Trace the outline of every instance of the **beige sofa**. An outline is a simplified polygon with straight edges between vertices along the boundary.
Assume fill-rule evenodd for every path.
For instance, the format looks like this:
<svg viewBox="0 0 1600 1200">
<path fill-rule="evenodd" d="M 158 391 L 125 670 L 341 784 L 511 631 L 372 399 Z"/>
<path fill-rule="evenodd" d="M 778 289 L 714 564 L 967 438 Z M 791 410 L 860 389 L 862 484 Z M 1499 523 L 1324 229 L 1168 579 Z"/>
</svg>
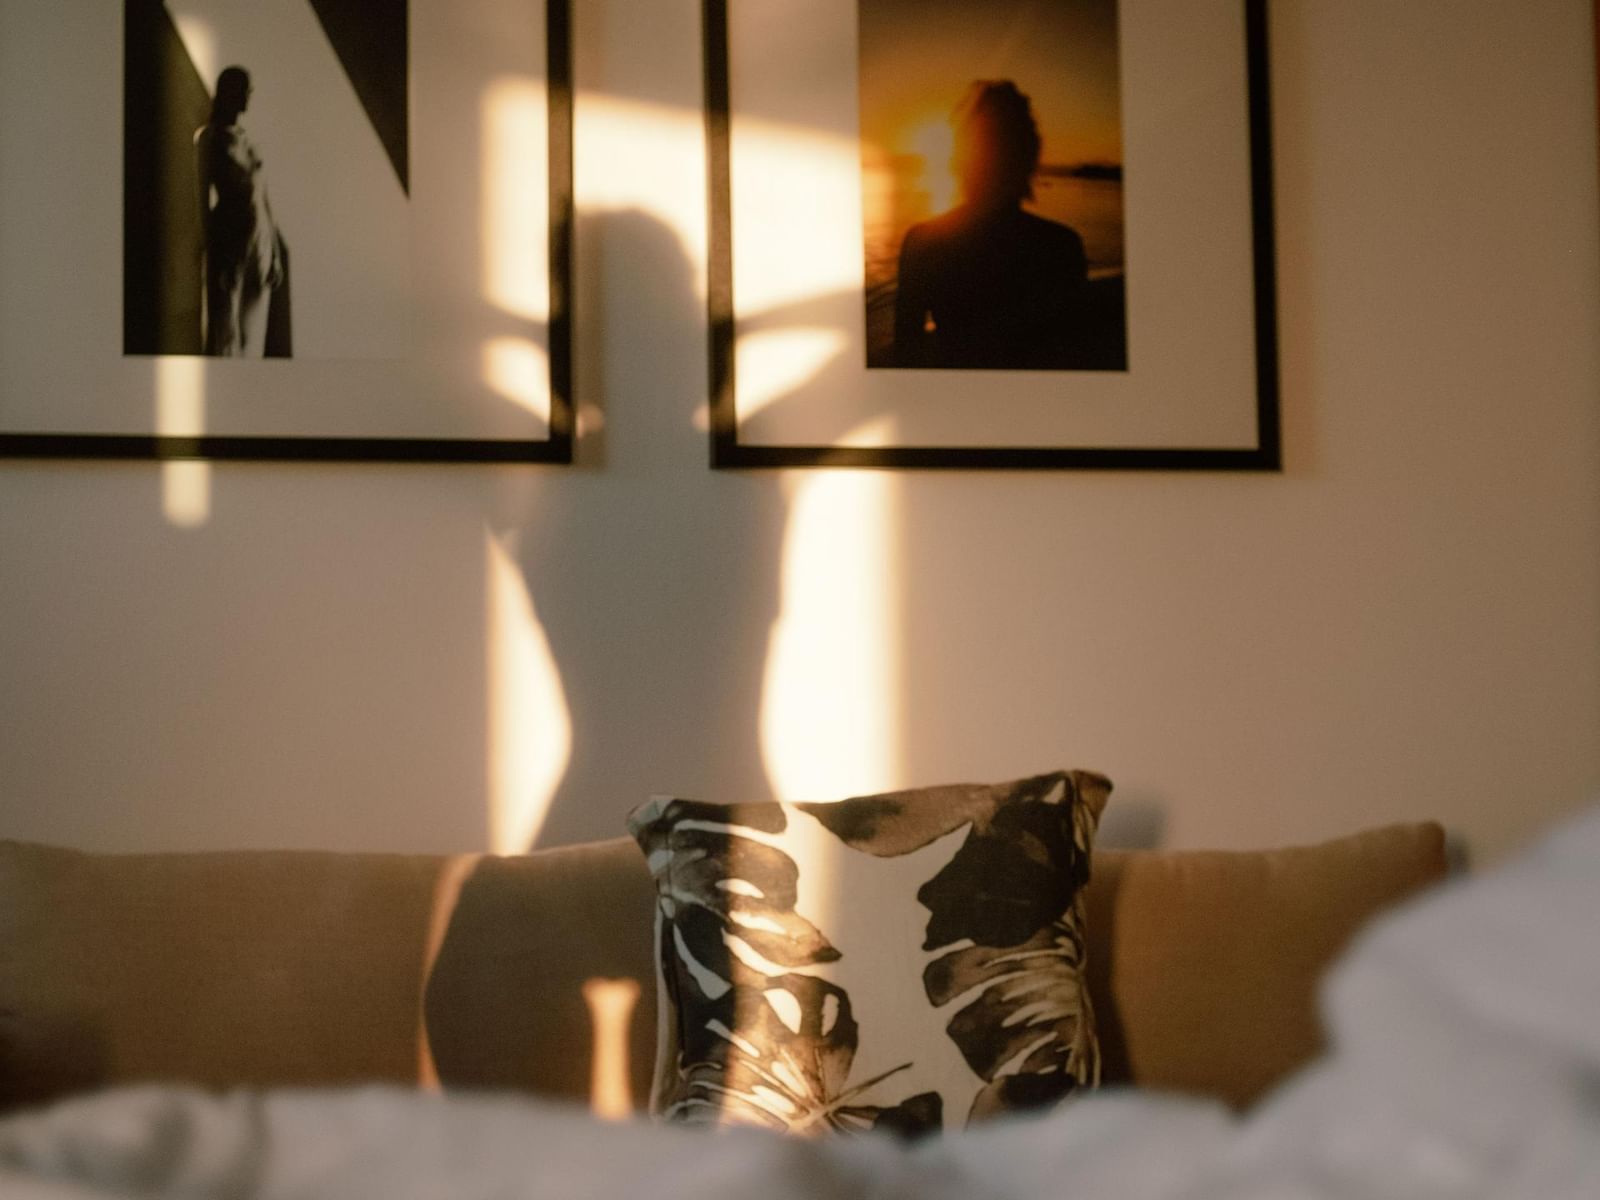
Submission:
<svg viewBox="0 0 1600 1200">
<path fill-rule="evenodd" d="M 374 1082 L 517 1090 L 583 1102 L 590 1097 L 594 1038 L 586 981 L 637 980 L 642 993 L 627 1032 L 627 1075 L 634 1104 L 646 1098 L 655 1040 L 651 883 L 633 843 L 618 839 L 515 857 L 440 857 L 291 852 L 105 855 L 0 841 L 0 1110 L 134 1080 L 185 1081 L 216 1087 L 330 1086 Z M 1434 824 L 1390 826 L 1315 846 L 1264 852 L 1097 851 L 1088 898 L 1091 982 L 1107 1082 L 1206 1094 L 1243 1108 L 1319 1050 L 1315 984 L 1326 965 L 1372 915 L 1439 879 L 1445 868 L 1442 831 Z"/>
</svg>

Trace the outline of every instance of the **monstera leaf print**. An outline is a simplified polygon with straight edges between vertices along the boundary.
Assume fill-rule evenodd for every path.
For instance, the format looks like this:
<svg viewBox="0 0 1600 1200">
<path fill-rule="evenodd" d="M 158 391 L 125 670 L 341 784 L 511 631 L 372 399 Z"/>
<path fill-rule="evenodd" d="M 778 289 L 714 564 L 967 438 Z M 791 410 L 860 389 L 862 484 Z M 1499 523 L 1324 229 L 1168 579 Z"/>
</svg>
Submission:
<svg viewBox="0 0 1600 1200">
<path fill-rule="evenodd" d="M 923 976 L 928 998 L 934 1006 L 956 1005 L 946 1030 L 973 1071 L 986 1081 L 969 1110 L 969 1122 L 998 1112 L 1056 1104 L 1079 1086 L 1098 1082 L 1099 1062 L 1092 1017 L 1082 982 L 1082 941 L 1076 921 L 1055 921 L 1015 948 L 962 945 L 930 963 Z"/>
<path fill-rule="evenodd" d="M 779 974 L 805 965 L 836 960 L 839 953 L 818 930 L 795 911 L 798 868 L 789 856 L 762 837 L 783 832 L 788 818 L 779 805 L 754 806 L 734 811 L 675 800 L 642 828 L 641 841 L 656 881 L 664 932 L 672 937 L 671 954 L 682 964 L 685 974 L 708 999 L 717 999 L 731 988 L 741 967 L 760 976 Z"/>
<path fill-rule="evenodd" d="M 922 950 L 936 954 L 924 970 L 924 991 L 934 1008 L 952 1007 L 946 1031 L 973 1072 L 985 1082 L 969 1109 L 968 1122 L 998 1111 L 1056 1103 L 1082 1084 L 1098 1082 L 1098 1051 L 1085 983 L 1081 889 L 1087 881 L 1092 833 L 1110 783 L 1087 772 L 1059 772 L 999 787 L 953 787 L 854 800 L 841 805 L 799 805 L 854 848 L 879 856 L 906 855 L 967 824 L 967 835 L 949 863 L 918 890 L 917 898 L 930 911 Z"/>
<path fill-rule="evenodd" d="M 701 1024 L 686 1031 L 675 1101 L 664 1115 L 687 1123 L 728 1121 L 759 1124 L 794 1134 L 881 1129 L 908 1135 L 938 1129 L 942 1124 L 942 1102 L 937 1092 L 918 1094 L 891 1105 L 870 1102 L 893 1090 L 890 1079 L 911 1065 L 907 1063 L 857 1083 L 850 1078 L 860 1036 L 846 991 L 814 976 L 792 974 L 734 986 Z"/>
<path fill-rule="evenodd" d="M 1070 779 L 1046 779 L 986 820 L 978 820 L 948 866 L 920 889 L 917 897 L 930 911 L 924 950 L 944 952 L 924 969 L 924 984 L 930 1003 L 956 1009 L 946 1029 L 972 1070 L 986 1081 L 969 1110 L 969 1122 L 995 1112 L 1057 1103 L 1081 1085 L 1099 1082 L 1099 1058 L 1084 972 L 1085 954 L 1081 892 L 1086 883 L 1095 814 L 1077 795 Z"/>
<path fill-rule="evenodd" d="M 921 1132 L 942 1126 L 942 1104 L 936 1092 L 898 1100 L 891 1081 L 908 1063 L 859 1082 L 851 1079 L 860 1034 L 845 989 L 807 972 L 840 959 L 839 950 L 795 909 L 799 871 L 793 859 L 774 843 L 788 825 L 780 805 L 716 806 L 674 800 L 663 808 L 643 810 L 633 824 L 657 882 L 661 961 L 677 967 L 662 974 L 678 1020 L 676 1078 L 667 1089 L 663 1116 L 685 1123 L 751 1122 L 798 1133 L 868 1129 Z"/>
<path fill-rule="evenodd" d="M 850 848 L 881 858 L 898 857 L 912 853 L 966 824 L 989 815 L 1010 791 L 1009 787 L 950 785 L 874 796 L 858 797 L 831 803 L 795 803 L 791 807 L 814 818 Z"/>
</svg>

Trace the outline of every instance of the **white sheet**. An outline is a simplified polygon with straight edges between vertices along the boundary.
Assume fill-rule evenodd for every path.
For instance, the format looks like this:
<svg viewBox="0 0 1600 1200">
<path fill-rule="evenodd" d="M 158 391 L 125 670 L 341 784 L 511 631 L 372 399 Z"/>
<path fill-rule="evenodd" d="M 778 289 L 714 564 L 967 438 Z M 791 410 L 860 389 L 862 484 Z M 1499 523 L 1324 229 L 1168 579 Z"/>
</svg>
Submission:
<svg viewBox="0 0 1600 1200">
<path fill-rule="evenodd" d="M 0 1121 L 0 1196 L 7 1200 L 89 1200 L 157 1196 L 186 1200 L 480 1200 L 650 1197 L 656 1200 L 791 1200 L 848 1196 L 929 1200 L 1253 1200 L 1257 1198 L 1591 1200 L 1600 1195 L 1600 807 L 1506 870 L 1444 889 L 1375 927 L 1348 955 L 1323 990 L 1333 1052 L 1240 1121 L 1206 1103 L 1128 1093 L 1087 1097 L 1050 1116 L 1004 1123 L 907 1147 L 881 1139 L 793 1140 L 751 1130 L 708 1133 L 593 1121 L 585 1114 L 508 1097 L 432 1098 L 394 1091 L 209 1095 L 180 1089 L 125 1089 Z"/>
</svg>

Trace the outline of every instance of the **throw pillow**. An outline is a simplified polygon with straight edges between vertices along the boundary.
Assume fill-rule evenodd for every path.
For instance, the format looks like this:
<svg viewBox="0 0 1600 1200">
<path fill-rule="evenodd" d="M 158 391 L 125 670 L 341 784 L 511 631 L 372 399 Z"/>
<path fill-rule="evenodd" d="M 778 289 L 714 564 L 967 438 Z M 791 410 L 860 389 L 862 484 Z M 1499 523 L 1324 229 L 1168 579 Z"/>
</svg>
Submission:
<svg viewBox="0 0 1600 1200">
<path fill-rule="evenodd" d="M 818 803 L 713 804 L 662 796 L 631 813 L 628 826 L 646 855 L 656 885 L 660 1040 L 651 1109 L 668 1120 L 694 1124 L 755 1124 L 797 1133 L 873 1129 L 912 1134 L 962 1125 L 1001 1112 L 1051 1105 L 1098 1081 L 1099 1056 L 1086 980 L 1082 893 L 1088 878 L 1092 837 L 1111 784 L 1096 773 L 1063 771 L 1001 785 L 955 785 Z"/>
</svg>

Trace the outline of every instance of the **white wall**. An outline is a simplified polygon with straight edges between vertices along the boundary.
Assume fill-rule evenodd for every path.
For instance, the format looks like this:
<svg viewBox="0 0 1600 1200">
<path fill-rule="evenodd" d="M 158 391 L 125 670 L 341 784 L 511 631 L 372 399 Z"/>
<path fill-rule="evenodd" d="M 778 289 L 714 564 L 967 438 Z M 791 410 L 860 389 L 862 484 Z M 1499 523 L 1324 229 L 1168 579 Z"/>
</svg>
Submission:
<svg viewBox="0 0 1600 1200">
<path fill-rule="evenodd" d="M 0 835 L 110 848 L 274 845 L 452 850 L 504 843 L 505 756 L 525 758 L 527 787 L 562 769 L 541 843 L 613 834 L 634 802 L 660 789 L 720 798 L 1015 775 L 1058 765 L 1095 765 L 1119 781 L 1113 811 L 1161 818 L 1172 845 L 1258 845 L 1322 837 L 1384 820 L 1437 815 L 1491 861 L 1600 789 L 1600 241 L 1592 10 L 1587 0 L 1303 0 L 1272 3 L 1286 472 L 1282 475 L 710 473 L 697 416 L 704 404 L 703 191 L 696 0 L 578 0 L 580 393 L 589 430 L 576 469 L 215 466 L 206 523 L 183 529 L 165 520 L 157 466 L 0 463 Z M 485 550 L 486 529 L 508 550 L 537 624 L 523 629 Z M 508 691 L 499 681 L 513 652 L 526 679 Z"/>
</svg>

